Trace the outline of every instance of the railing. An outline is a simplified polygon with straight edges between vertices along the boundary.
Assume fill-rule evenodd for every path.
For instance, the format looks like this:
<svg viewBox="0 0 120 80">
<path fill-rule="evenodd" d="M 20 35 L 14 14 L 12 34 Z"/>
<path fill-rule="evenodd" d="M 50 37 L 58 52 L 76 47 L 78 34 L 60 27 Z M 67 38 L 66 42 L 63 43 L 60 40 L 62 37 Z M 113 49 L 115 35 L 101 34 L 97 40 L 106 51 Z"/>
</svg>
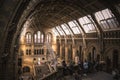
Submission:
<svg viewBox="0 0 120 80">
<path fill-rule="evenodd" d="M 63 67 L 59 66 L 57 69 L 57 71 L 56 71 L 44 76 L 41 78 L 39 76 L 34 78 L 36 79 L 34 80 L 59 80 L 63 79 L 64 76 L 63 71 L 64 70 Z M 78 66 L 76 65 L 74 65 L 73 68 L 73 70 L 76 70 L 74 71 L 78 70 Z M 69 75 L 69 73 L 68 71 L 66 75 Z M 68 65 L 68 67 L 69 67 L 69 66 Z"/>
<path fill-rule="evenodd" d="M 42 77 L 43 78 L 35 77 L 35 80 L 57 80 L 63 76 L 62 72 L 63 74 L 62 70 L 63 72 L 62 68 L 58 68 L 58 70 L 49 74 Z"/>
</svg>

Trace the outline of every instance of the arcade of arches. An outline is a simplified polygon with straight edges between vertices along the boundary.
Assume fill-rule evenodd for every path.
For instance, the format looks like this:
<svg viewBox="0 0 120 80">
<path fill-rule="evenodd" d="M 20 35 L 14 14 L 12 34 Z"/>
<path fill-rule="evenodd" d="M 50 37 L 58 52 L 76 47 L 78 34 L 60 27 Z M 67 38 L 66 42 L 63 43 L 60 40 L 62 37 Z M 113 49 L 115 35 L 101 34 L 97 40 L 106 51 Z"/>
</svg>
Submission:
<svg viewBox="0 0 120 80">
<path fill-rule="evenodd" d="M 51 65 L 54 61 L 54 57 L 57 62 L 57 66 L 61 66 L 61 62 L 64 60 L 68 65 L 72 60 L 76 65 L 80 59 L 81 62 L 86 60 L 91 62 L 96 61 L 102 62 L 106 63 L 106 59 L 110 58 L 110 65 L 111 69 L 116 68 L 120 69 L 120 0 L 0 0 L 0 80 L 17 80 L 22 73 L 28 72 L 33 76 L 42 77 L 52 72 Z M 53 69 L 56 71 L 56 68 Z"/>
</svg>

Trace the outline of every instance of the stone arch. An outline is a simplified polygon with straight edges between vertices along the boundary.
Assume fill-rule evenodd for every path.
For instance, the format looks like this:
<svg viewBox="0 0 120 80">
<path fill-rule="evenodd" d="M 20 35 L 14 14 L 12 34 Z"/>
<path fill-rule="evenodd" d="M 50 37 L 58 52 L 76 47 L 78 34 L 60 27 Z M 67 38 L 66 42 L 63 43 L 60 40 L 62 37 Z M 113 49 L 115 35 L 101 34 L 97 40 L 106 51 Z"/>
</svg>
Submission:
<svg viewBox="0 0 120 80">
<path fill-rule="evenodd" d="M 113 68 L 118 68 L 118 67 L 120 63 L 120 53 L 119 55 L 120 51 L 119 47 L 115 46 L 107 48 L 104 54 L 106 55 L 104 56 L 106 60 L 107 56 L 108 57 L 111 59 L 111 63 Z"/>
<path fill-rule="evenodd" d="M 44 37 L 45 35 L 45 42 L 47 42 L 51 43 L 53 40 L 52 41 L 53 37 L 53 34 L 50 32 L 46 32 L 48 33 L 45 33 Z M 49 37 L 49 38 L 48 39 L 48 37 Z"/>
<path fill-rule="evenodd" d="M 112 55 L 113 60 L 112 58 L 113 69 L 114 68 L 118 68 L 119 62 L 118 64 L 119 60 L 119 53 L 117 49 L 114 49 Z"/>
<path fill-rule="evenodd" d="M 76 54 L 81 62 L 82 60 L 83 62 L 83 46 L 84 48 L 83 43 L 79 43 L 77 44 L 76 45 Z"/>
<path fill-rule="evenodd" d="M 100 54 L 99 50 L 100 52 L 98 45 L 94 43 L 90 43 L 90 45 L 89 43 L 86 49 L 86 54 L 85 55 L 87 59 L 91 61 L 96 60 L 100 60 Z"/>
<path fill-rule="evenodd" d="M 32 71 L 31 70 L 29 66 L 25 66 L 22 68 L 23 72 L 24 73 Z"/>
<path fill-rule="evenodd" d="M 27 31 L 25 34 L 25 37 L 29 32 L 32 36 L 32 32 L 31 31 Z"/>
<path fill-rule="evenodd" d="M 108 47 L 106 48 L 104 53 L 107 54 L 112 50 L 115 49 L 119 51 L 120 51 L 120 50 L 119 46 L 111 46 L 113 47 Z"/>
</svg>

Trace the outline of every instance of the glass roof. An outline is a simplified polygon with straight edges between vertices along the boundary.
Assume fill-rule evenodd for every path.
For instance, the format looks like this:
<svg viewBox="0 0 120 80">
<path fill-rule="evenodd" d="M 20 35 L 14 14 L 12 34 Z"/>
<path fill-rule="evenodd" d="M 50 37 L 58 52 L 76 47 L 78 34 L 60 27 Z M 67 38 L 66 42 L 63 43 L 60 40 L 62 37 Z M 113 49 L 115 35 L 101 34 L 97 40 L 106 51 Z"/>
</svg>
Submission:
<svg viewBox="0 0 120 80">
<path fill-rule="evenodd" d="M 66 25 L 68 24 L 62 24 L 61 26 L 66 34 L 69 35 L 71 34 L 71 32 L 68 26 Z"/>
<path fill-rule="evenodd" d="M 93 20 L 90 15 L 86 16 L 85 16 L 81 18 L 79 18 L 79 21 L 85 32 L 88 33 L 94 31 L 95 32 L 96 31 L 95 28 L 95 24 Z M 93 23 L 94 23 L 94 24 L 93 25 Z"/>
<path fill-rule="evenodd" d="M 101 26 L 102 29 L 105 30 L 113 29 L 118 27 L 118 22 L 115 17 L 113 13 L 108 9 L 104 9 L 104 10 L 96 12 L 95 15 L 96 18 L 98 22 Z"/>
<path fill-rule="evenodd" d="M 107 30 L 116 29 L 120 27 L 118 26 L 119 24 L 114 15 L 109 9 L 105 9 L 100 11 L 99 11 L 94 14 L 96 19 L 100 25 L 100 27 L 104 30 L 102 31 Z M 66 23 L 59 25 L 61 26 L 55 26 L 57 27 L 53 28 L 53 32 L 54 32 L 56 36 L 61 35 L 66 35 L 64 34 L 69 35 L 73 33 L 76 34 L 81 34 L 81 29 L 79 25 L 76 20 L 71 20 L 73 21 L 69 21 L 68 24 L 68 26 Z M 81 26 L 84 30 L 86 33 L 96 32 L 96 25 L 94 21 L 91 16 L 92 15 L 89 15 L 82 17 L 78 19 L 79 22 Z"/>
<path fill-rule="evenodd" d="M 65 35 L 65 34 L 61 27 L 59 26 L 56 27 L 57 31 L 61 34 L 59 35 Z"/>
<path fill-rule="evenodd" d="M 80 34 L 81 33 L 79 27 L 78 29 L 78 25 L 75 23 L 78 23 L 74 20 L 69 22 L 68 23 L 70 27 L 74 33 L 75 34 Z"/>
<path fill-rule="evenodd" d="M 59 36 L 59 35 L 58 31 L 54 28 L 52 30 L 55 35 L 58 36 Z"/>
</svg>

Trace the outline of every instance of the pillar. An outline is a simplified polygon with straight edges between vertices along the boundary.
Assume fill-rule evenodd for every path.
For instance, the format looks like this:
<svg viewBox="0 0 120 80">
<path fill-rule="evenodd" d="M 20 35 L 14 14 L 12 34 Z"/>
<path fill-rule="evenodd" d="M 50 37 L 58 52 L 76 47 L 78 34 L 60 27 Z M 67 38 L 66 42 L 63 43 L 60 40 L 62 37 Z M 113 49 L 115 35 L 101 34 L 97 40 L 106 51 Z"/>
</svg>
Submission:
<svg viewBox="0 0 120 80">
<path fill-rule="evenodd" d="M 72 60 L 75 61 L 76 51 L 75 45 L 73 45 L 73 49 L 72 56 Z"/>
<path fill-rule="evenodd" d="M 68 47 L 69 46 L 65 45 L 65 60 L 67 64 L 68 62 L 68 54 L 69 56 L 68 51 Z"/>
<path fill-rule="evenodd" d="M 60 58 L 62 61 L 62 45 L 60 45 Z"/>
</svg>

